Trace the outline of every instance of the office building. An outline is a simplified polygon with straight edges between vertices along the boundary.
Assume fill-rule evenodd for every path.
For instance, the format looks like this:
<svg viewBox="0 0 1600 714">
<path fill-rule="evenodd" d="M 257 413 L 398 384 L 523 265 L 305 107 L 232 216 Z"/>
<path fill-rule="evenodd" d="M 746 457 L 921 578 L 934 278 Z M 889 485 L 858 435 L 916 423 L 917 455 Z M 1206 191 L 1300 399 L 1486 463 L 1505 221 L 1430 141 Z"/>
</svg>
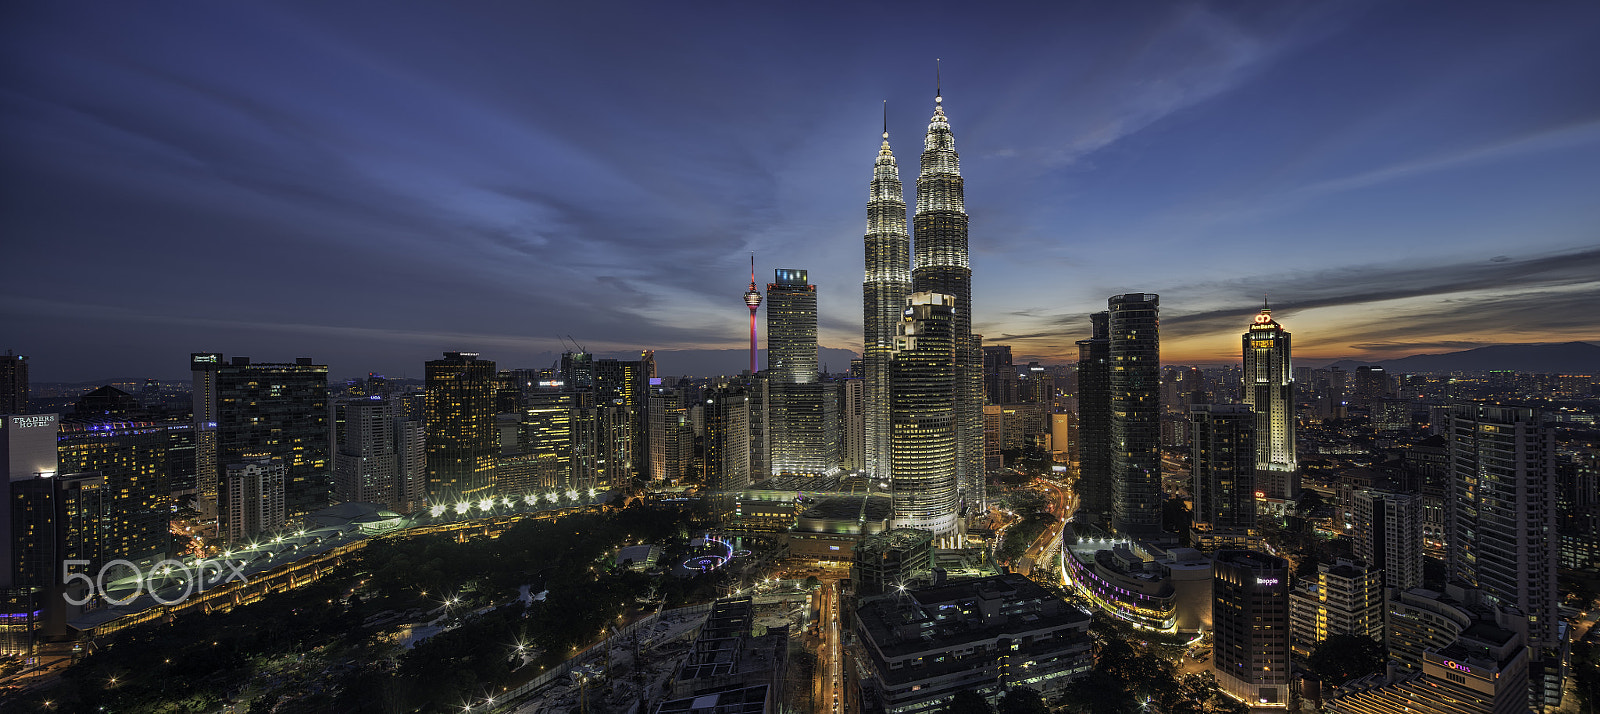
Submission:
<svg viewBox="0 0 1600 714">
<path fill-rule="evenodd" d="M 840 465 L 845 471 L 864 472 L 868 470 L 866 429 L 869 407 L 866 396 L 867 381 L 863 378 L 847 378 L 841 383 L 843 396 L 840 437 Z"/>
<path fill-rule="evenodd" d="M 173 442 L 172 431 L 191 431 L 190 424 L 152 421 L 120 421 L 112 418 L 75 416 L 61 420 L 58 437 L 59 469 L 64 473 L 98 473 L 105 481 L 105 521 L 100 525 L 106 559 L 122 559 L 147 567 L 171 555 L 172 498 L 168 478 L 173 469 L 170 448 Z"/>
<path fill-rule="evenodd" d="M 806 270 L 781 268 L 775 270 L 775 282 L 767 285 L 767 321 L 768 369 L 775 383 L 808 383 L 818 380 L 817 323 L 817 300 L 816 285 L 809 284 Z"/>
<path fill-rule="evenodd" d="M 1131 293 L 1108 299 L 1110 379 L 1113 511 L 1112 529 L 1121 534 L 1150 536 L 1160 532 L 1163 497 L 1161 481 L 1160 422 L 1160 356 L 1158 330 L 1159 297 L 1153 294 Z"/>
<path fill-rule="evenodd" d="M 396 504 L 392 509 L 400 513 L 408 513 L 425 507 L 427 503 L 427 442 L 424 422 L 421 418 L 421 410 L 417 410 L 417 418 L 408 413 L 399 413 L 399 407 L 405 404 L 406 400 L 400 400 L 394 422 L 396 469 Z"/>
<path fill-rule="evenodd" d="M 1289 702 L 1290 663 L 1289 578 L 1288 563 L 1281 558 L 1250 550 L 1223 550 L 1215 554 L 1213 588 L 1213 669 L 1223 692 L 1253 708 L 1287 707 Z"/>
<path fill-rule="evenodd" d="M 1529 651 L 1517 617 L 1478 599 L 1480 594 L 1453 587 L 1448 595 L 1419 588 L 1404 592 L 1390 602 L 1388 643 L 1391 659 L 1391 678 L 1376 675 L 1345 684 L 1342 693 L 1324 703 L 1322 710 L 1333 714 L 1388 714 L 1395 711 L 1416 714 L 1523 714 L 1529 711 Z"/>
<path fill-rule="evenodd" d="M 1077 374 L 1078 427 L 1080 475 L 1077 488 L 1080 514 L 1087 514 L 1091 521 L 1108 524 L 1113 504 L 1111 420 L 1111 373 L 1109 312 L 1091 313 L 1092 338 L 1078 341 L 1079 355 Z"/>
<path fill-rule="evenodd" d="M 539 492 L 614 488 L 631 477 L 623 466 L 628 457 L 630 446 L 626 437 L 629 419 L 626 409 L 616 402 L 597 402 L 595 393 L 588 391 L 549 391 L 529 394 L 519 415 L 501 415 L 508 418 L 501 438 L 502 450 L 501 463 L 526 463 L 532 471 L 509 474 L 510 478 L 497 486 L 497 493 L 513 497 Z"/>
<path fill-rule="evenodd" d="M 358 502 L 380 504 L 397 511 L 402 508 L 399 449 L 402 443 L 396 432 L 401 423 L 397 418 L 395 403 L 381 395 L 336 401 L 334 409 L 335 452 L 334 457 L 334 503 Z"/>
<path fill-rule="evenodd" d="M 648 400 L 650 461 L 651 479 L 676 483 L 688 475 L 693 453 L 693 429 L 681 390 L 655 388 Z"/>
<path fill-rule="evenodd" d="M 749 486 L 753 481 L 750 469 L 750 440 L 749 433 L 750 399 L 743 389 L 736 387 L 726 387 L 709 391 L 705 397 L 704 434 L 704 465 L 702 469 L 702 479 L 708 491 L 729 492 L 724 501 L 731 506 L 733 493 Z"/>
<path fill-rule="evenodd" d="M 876 160 L 869 191 L 868 220 L 865 236 L 865 275 L 863 285 L 864 344 L 863 365 L 866 416 L 865 431 L 867 472 L 882 477 L 888 476 L 890 455 L 889 384 L 889 363 L 906 298 L 911 292 L 910 247 L 902 185 L 885 126 L 882 144 Z"/>
<path fill-rule="evenodd" d="M 973 691 L 993 702 L 1009 687 L 1025 686 L 1040 692 L 1047 701 L 1056 699 L 1071 682 L 1093 669 L 1092 643 L 1087 633 L 1091 617 L 1018 573 L 898 591 L 860 600 L 853 618 L 865 656 L 860 663 L 868 671 L 862 685 L 864 701 L 886 712 L 938 712 L 959 691 Z"/>
<path fill-rule="evenodd" d="M 1357 405 L 1370 408 L 1376 401 L 1387 397 L 1391 394 L 1388 375 L 1382 366 L 1358 366 L 1354 375 L 1354 400 Z"/>
<path fill-rule="evenodd" d="M 858 595 L 865 596 L 894 591 L 931 577 L 933 538 L 932 532 L 913 529 L 892 529 L 862 538 L 855 546 L 852 559 L 851 580 Z"/>
<path fill-rule="evenodd" d="M 97 474 L 36 474 L 10 482 L 6 507 L 10 517 L 9 548 L 12 559 L 6 563 L 10 585 L 0 589 L 0 594 L 9 603 L 34 606 L 34 611 L 9 611 L 0 614 L 6 622 L 6 648 L 16 650 L 18 654 L 31 653 L 31 647 L 39 641 L 67 638 L 66 620 L 81 613 L 85 604 L 97 602 L 83 582 L 90 582 L 111 559 L 106 556 L 103 524 L 107 521 L 105 478 Z M 71 573 L 91 580 L 74 578 L 69 582 L 66 576 Z"/>
<path fill-rule="evenodd" d="M 964 209 L 964 184 L 950 126 L 942 108 L 942 93 L 936 96 L 935 109 L 927 130 L 917 183 L 916 206 L 913 218 L 913 249 L 912 292 L 953 297 L 952 347 L 955 361 L 954 386 L 955 463 L 959 508 L 963 514 L 981 513 L 986 507 L 982 436 L 982 363 L 981 340 L 971 332 L 973 307 L 968 249 L 968 217 Z"/>
<path fill-rule="evenodd" d="M 221 516 L 228 495 L 219 483 L 227 464 L 258 459 L 280 459 L 285 469 L 285 509 L 290 520 L 327 506 L 331 498 L 332 472 L 330 414 L 326 365 L 315 365 L 310 358 L 299 358 L 293 363 L 252 363 L 249 357 L 234 357 L 225 362 L 219 353 L 192 353 L 198 494 L 202 517 Z"/>
<path fill-rule="evenodd" d="M 1292 500 L 1299 498 L 1299 480 L 1295 436 L 1295 404 L 1292 379 L 1291 335 L 1272 318 L 1270 308 L 1264 306 L 1243 337 L 1243 401 L 1254 409 L 1256 421 L 1257 488 L 1268 498 Z"/>
<path fill-rule="evenodd" d="M 1257 475 L 1256 446 L 1258 421 L 1252 409 L 1245 405 L 1197 405 L 1190 408 L 1192 492 L 1193 500 L 1191 511 L 1193 542 L 1204 551 L 1247 547 L 1256 527 L 1255 479 Z"/>
<path fill-rule="evenodd" d="M 795 269 L 777 269 L 767 291 L 768 395 L 766 410 L 770 473 L 821 474 L 839 466 L 837 382 L 819 380 L 817 349 L 817 286 L 809 284 L 806 271 Z"/>
<path fill-rule="evenodd" d="M 285 464 L 276 458 L 226 464 L 223 482 L 223 509 L 219 517 L 219 534 L 233 544 L 244 544 L 282 529 L 287 525 L 286 510 L 286 493 L 287 471 Z"/>
<path fill-rule="evenodd" d="M 1556 465 L 1558 488 L 1558 533 L 1560 540 L 1560 567 L 1592 574 L 1600 573 L 1600 453 L 1590 449 L 1582 449 L 1574 453 L 1560 454 Z"/>
<path fill-rule="evenodd" d="M 657 377 L 653 351 L 645 349 L 637 360 L 600 359 L 595 362 L 595 377 L 598 401 L 602 404 L 608 403 L 621 404 L 626 427 L 621 437 L 626 443 L 620 461 L 609 470 L 613 473 L 626 475 L 615 480 L 617 485 L 646 476 L 648 457 L 648 419 L 646 412 L 651 379 Z"/>
<path fill-rule="evenodd" d="M 1396 591 L 1403 591 L 1422 586 L 1424 554 L 1423 525 L 1423 496 L 1410 493 L 1394 493 L 1362 488 L 1353 494 L 1353 527 L 1350 532 L 1354 540 L 1354 555 L 1382 572 L 1384 587 Z"/>
<path fill-rule="evenodd" d="M 1316 576 L 1303 579 L 1290 595 L 1291 643 L 1293 650 L 1303 655 L 1309 655 L 1318 644 L 1332 636 L 1343 635 L 1359 635 L 1380 643 L 1385 640 L 1384 613 L 1385 593 L 1381 572 L 1360 561 L 1339 558 L 1334 565 L 1318 563 Z"/>
<path fill-rule="evenodd" d="M 493 492 L 495 458 L 499 449 L 496 421 L 496 370 L 494 361 L 481 360 L 477 353 L 445 352 L 442 359 L 425 362 L 426 389 L 427 497 L 430 504 L 437 505 L 489 497 Z"/>
<path fill-rule="evenodd" d="M 28 358 L 24 355 L 17 355 L 8 349 L 0 359 L 0 415 L 17 415 L 29 413 L 30 384 Z"/>
<path fill-rule="evenodd" d="M 1452 491 L 1446 502 L 1449 524 L 1446 565 L 1449 578 L 1481 590 L 1492 604 L 1515 609 L 1527 617 L 1530 705 L 1536 709 L 1559 704 L 1561 697 L 1563 630 L 1559 619 L 1556 580 L 1558 553 L 1554 432 L 1538 409 L 1480 403 L 1455 404 L 1450 413 L 1448 436 Z"/>
<path fill-rule="evenodd" d="M 1018 376 L 1013 363 L 1010 345 L 984 345 L 983 349 L 983 370 L 985 405 L 1013 404 L 1022 401 L 1020 396 Z"/>
<path fill-rule="evenodd" d="M 918 292 L 907 298 L 907 304 L 890 362 L 890 399 L 891 433 L 890 490 L 894 500 L 894 527 L 929 530 L 943 547 L 955 547 L 962 533 L 958 517 L 958 490 L 956 410 L 957 382 L 954 335 L 956 303 L 950 295 Z"/>
</svg>

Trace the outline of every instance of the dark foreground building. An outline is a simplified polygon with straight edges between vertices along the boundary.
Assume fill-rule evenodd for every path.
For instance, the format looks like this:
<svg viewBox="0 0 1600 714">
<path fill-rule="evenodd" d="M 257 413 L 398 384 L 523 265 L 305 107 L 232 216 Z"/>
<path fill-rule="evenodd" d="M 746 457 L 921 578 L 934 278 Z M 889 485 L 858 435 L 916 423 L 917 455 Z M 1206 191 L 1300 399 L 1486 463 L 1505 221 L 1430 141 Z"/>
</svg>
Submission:
<svg viewBox="0 0 1600 714">
<path fill-rule="evenodd" d="M 856 625 L 870 677 L 862 683 L 862 701 L 882 711 L 903 714 L 940 711 L 958 691 L 974 690 L 993 701 L 1009 686 L 1028 686 L 1052 699 L 1074 679 L 1089 672 L 1093 665 L 1088 629 L 1090 617 L 1018 573 L 897 592 L 862 601 L 856 609 Z"/>
</svg>

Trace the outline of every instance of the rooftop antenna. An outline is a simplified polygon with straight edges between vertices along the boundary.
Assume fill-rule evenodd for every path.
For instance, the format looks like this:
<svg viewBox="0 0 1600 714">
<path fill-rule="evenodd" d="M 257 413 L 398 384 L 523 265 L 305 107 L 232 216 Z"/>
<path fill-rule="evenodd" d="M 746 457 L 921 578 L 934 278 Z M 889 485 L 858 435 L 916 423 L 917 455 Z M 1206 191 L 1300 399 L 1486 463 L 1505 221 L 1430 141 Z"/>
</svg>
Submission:
<svg viewBox="0 0 1600 714">
<path fill-rule="evenodd" d="M 940 59 L 936 57 L 936 104 L 942 104 L 942 81 L 940 69 Z"/>
<path fill-rule="evenodd" d="M 882 135 L 884 140 L 888 140 L 887 121 L 887 111 L 886 106 L 887 102 L 886 98 L 883 102 L 883 133 Z"/>
</svg>

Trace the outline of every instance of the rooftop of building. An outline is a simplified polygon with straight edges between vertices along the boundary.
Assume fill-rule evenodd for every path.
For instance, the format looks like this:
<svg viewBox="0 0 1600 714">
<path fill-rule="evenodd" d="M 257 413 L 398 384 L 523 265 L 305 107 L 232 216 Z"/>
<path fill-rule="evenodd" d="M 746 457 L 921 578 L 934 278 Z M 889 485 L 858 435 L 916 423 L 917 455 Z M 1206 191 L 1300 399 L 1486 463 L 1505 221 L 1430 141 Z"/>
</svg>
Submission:
<svg viewBox="0 0 1600 714">
<path fill-rule="evenodd" d="M 1279 570 L 1287 568 L 1287 561 L 1278 557 L 1252 550 L 1220 550 L 1215 554 L 1214 562 L 1218 564 L 1226 563 L 1258 570 Z"/>
<path fill-rule="evenodd" d="M 1011 573 L 997 576 L 895 592 L 862 601 L 857 608 L 858 622 L 882 653 L 893 656 L 994 638 L 1007 634 L 1066 626 L 1086 628 L 1091 617 L 1020 574 Z"/>
<path fill-rule="evenodd" d="M 857 551 L 867 551 L 880 552 L 894 550 L 903 550 L 926 545 L 931 546 L 933 535 L 931 531 L 907 528 L 895 528 L 881 533 L 865 537 L 857 546 Z"/>
<path fill-rule="evenodd" d="M 761 714 L 766 711 L 766 703 L 770 685 L 760 684 L 752 686 L 665 701 L 655 710 L 656 714 Z"/>
<path fill-rule="evenodd" d="M 881 495 L 857 495 L 853 496 L 833 496 L 822 498 L 799 514 L 801 519 L 863 521 L 867 522 L 884 521 L 892 515 L 892 505 L 888 497 Z"/>
<path fill-rule="evenodd" d="M 753 634 L 754 614 L 751 597 L 744 597 L 716 602 L 674 679 L 680 686 L 698 680 L 748 673 L 772 672 L 780 669 L 786 652 L 788 636 L 787 628 L 772 628 L 759 637 Z"/>
</svg>

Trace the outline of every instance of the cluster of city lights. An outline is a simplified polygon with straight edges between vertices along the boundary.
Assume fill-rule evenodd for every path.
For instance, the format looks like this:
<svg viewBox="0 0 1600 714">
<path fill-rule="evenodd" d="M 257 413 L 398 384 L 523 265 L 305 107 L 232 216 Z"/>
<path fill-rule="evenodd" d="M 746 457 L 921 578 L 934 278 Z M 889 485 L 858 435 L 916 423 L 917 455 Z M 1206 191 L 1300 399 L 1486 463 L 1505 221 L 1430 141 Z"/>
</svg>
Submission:
<svg viewBox="0 0 1600 714">
<path fill-rule="evenodd" d="M 467 500 L 449 504 L 433 504 L 428 511 L 432 517 L 437 518 L 445 515 L 453 510 L 456 515 L 467 515 L 475 509 L 486 513 L 498 507 L 510 509 L 518 506 L 518 499 L 507 496 L 497 498 L 485 498 L 477 501 Z M 600 492 L 595 488 L 589 488 L 585 493 L 575 489 L 569 489 L 564 492 L 557 490 L 543 494 L 529 493 L 522 496 L 520 500 L 523 505 L 536 508 L 542 498 L 553 505 L 564 499 L 575 502 L 586 493 L 588 498 L 593 498 Z"/>
</svg>

